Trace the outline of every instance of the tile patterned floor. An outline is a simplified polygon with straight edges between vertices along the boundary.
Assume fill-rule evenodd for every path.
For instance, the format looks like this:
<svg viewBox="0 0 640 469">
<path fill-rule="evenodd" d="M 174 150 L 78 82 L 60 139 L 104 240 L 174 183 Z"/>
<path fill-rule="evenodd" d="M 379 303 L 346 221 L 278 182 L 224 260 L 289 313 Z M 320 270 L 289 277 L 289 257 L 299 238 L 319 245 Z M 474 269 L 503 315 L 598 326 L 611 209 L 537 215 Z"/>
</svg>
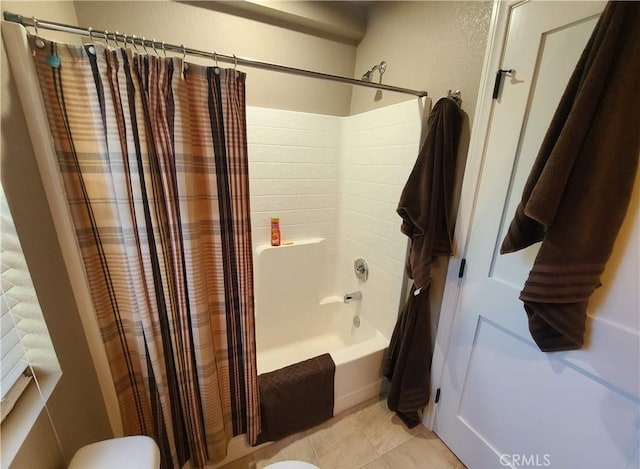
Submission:
<svg viewBox="0 0 640 469">
<path fill-rule="evenodd" d="M 437 436 L 422 426 L 408 430 L 394 413 L 388 410 L 384 400 L 372 400 L 337 416 L 319 426 L 284 439 L 243 458 L 226 465 L 221 469 L 261 469 L 270 464 L 285 460 L 299 460 L 312 463 L 323 469 L 464 469 L 463 465 L 449 449 L 439 440 Z"/>
</svg>

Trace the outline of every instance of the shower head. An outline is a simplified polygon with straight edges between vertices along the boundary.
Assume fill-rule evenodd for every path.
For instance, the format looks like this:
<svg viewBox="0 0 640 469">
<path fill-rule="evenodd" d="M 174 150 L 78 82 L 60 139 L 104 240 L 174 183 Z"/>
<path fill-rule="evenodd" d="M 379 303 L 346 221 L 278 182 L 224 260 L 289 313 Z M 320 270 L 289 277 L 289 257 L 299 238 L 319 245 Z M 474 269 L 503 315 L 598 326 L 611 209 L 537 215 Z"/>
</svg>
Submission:
<svg viewBox="0 0 640 469">
<path fill-rule="evenodd" d="M 371 69 L 364 73 L 361 79 L 364 81 L 372 82 L 373 74 L 377 69 L 379 71 L 380 77 L 380 82 L 382 82 L 382 76 L 385 72 L 387 68 L 387 64 L 384 60 L 378 64 L 374 65 Z"/>
<path fill-rule="evenodd" d="M 375 66 L 363 74 L 362 79 L 362 80 L 370 82 L 372 81 L 372 77 L 373 73 L 378 67 L 378 65 L 375 65 Z"/>
</svg>

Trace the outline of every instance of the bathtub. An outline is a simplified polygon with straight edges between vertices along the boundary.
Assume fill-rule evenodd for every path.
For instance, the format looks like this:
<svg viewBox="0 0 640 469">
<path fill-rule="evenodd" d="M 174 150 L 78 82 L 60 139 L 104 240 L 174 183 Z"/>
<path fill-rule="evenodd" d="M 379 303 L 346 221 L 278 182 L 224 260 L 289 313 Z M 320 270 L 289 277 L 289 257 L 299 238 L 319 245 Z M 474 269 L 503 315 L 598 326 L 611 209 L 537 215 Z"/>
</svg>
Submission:
<svg viewBox="0 0 640 469">
<path fill-rule="evenodd" d="M 254 253 L 255 314 L 258 374 L 269 372 L 329 352 L 336 366 L 334 385 L 334 415 L 378 395 L 382 386 L 381 368 L 384 351 L 389 341 L 366 320 L 366 311 L 361 311 L 361 301 L 354 301 L 349 304 L 343 302 L 344 291 L 329 295 L 332 272 L 326 261 L 330 256 L 327 239 L 318 238 L 296 241 L 291 245 L 274 247 L 259 244 Z M 232 438 L 229 444 L 227 457 L 222 461 L 207 468 L 216 469 L 273 443 L 268 442 L 256 447 L 249 446 L 242 435 Z M 354 315 L 360 319 L 360 327 L 355 327 L 353 321 Z"/>
<path fill-rule="evenodd" d="M 275 247 L 268 245 L 259 246 L 255 253 L 255 299 L 257 362 L 258 374 L 266 373 L 326 353 L 330 353 L 336 366 L 334 385 L 334 415 L 377 395 L 381 387 L 381 368 L 384 351 L 389 341 L 366 320 L 366 312 L 361 311 L 361 301 L 354 301 L 345 305 L 343 298 L 344 292 L 323 296 L 323 290 L 327 292 L 326 279 L 326 261 L 328 254 L 327 241 L 322 238 L 298 241 L 291 245 Z M 359 326 L 354 325 L 354 317 L 359 317 Z"/>
</svg>

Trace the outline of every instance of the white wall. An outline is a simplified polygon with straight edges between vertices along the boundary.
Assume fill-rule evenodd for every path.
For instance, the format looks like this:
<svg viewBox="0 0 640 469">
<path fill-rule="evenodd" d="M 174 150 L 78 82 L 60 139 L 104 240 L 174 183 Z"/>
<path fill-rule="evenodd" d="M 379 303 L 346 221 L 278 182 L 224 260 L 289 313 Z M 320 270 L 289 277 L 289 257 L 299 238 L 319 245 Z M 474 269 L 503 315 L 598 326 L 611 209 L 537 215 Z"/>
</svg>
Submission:
<svg viewBox="0 0 640 469">
<path fill-rule="evenodd" d="M 366 318 L 386 337 L 390 338 L 397 316 L 400 304 L 407 244 L 407 237 L 400 232 L 400 217 L 395 212 L 401 192 L 416 159 L 420 137 L 423 103 L 419 98 L 349 117 L 343 120 L 340 166 L 340 202 L 336 289 L 341 293 L 356 290 L 363 291 L 362 316 Z M 353 269 L 353 261 L 362 256 L 369 265 L 369 278 L 365 282 L 356 279 Z"/>
<path fill-rule="evenodd" d="M 251 107 L 247 108 L 247 130 L 249 153 L 252 231 L 254 249 L 261 244 L 270 244 L 270 217 L 279 216 L 282 240 L 296 241 L 313 238 L 326 238 L 328 251 L 327 264 L 319 267 L 325 268 L 329 265 L 335 246 L 338 211 L 338 166 L 341 117 Z M 320 287 L 321 295 L 327 295 L 329 284 L 323 283 Z"/>
<path fill-rule="evenodd" d="M 400 231 L 400 221 L 396 209 L 400 194 L 417 156 L 424 103 L 416 99 L 349 117 L 337 117 L 261 108 L 249 107 L 247 114 L 249 148 L 252 230 L 254 248 L 270 242 L 270 216 L 280 216 L 282 239 L 297 242 L 306 239 L 322 237 L 327 239 L 327 256 L 317 270 L 321 297 L 334 295 L 343 296 L 347 291 L 361 290 L 363 294 L 361 314 L 386 336 L 390 337 L 395 323 L 400 303 L 407 239 Z M 353 272 L 353 260 L 363 256 L 369 263 L 370 273 L 367 282 L 358 281 Z"/>
</svg>

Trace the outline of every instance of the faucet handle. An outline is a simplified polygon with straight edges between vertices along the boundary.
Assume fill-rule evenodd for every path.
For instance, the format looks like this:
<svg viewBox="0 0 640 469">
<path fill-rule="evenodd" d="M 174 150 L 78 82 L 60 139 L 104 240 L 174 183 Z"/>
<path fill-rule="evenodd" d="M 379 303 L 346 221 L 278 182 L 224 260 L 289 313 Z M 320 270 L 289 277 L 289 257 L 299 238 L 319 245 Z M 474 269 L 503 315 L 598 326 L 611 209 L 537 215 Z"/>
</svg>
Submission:
<svg viewBox="0 0 640 469">
<path fill-rule="evenodd" d="M 354 300 L 361 300 L 362 298 L 362 294 L 359 290 L 354 292 L 345 294 L 344 297 L 344 303 L 349 303 Z"/>
<path fill-rule="evenodd" d="M 366 260 L 362 258 L 359 258 L 354 261 L 354 271 L 358 279 L 366 281 L 368 277 L 368 266 Z"/>
</svg>

